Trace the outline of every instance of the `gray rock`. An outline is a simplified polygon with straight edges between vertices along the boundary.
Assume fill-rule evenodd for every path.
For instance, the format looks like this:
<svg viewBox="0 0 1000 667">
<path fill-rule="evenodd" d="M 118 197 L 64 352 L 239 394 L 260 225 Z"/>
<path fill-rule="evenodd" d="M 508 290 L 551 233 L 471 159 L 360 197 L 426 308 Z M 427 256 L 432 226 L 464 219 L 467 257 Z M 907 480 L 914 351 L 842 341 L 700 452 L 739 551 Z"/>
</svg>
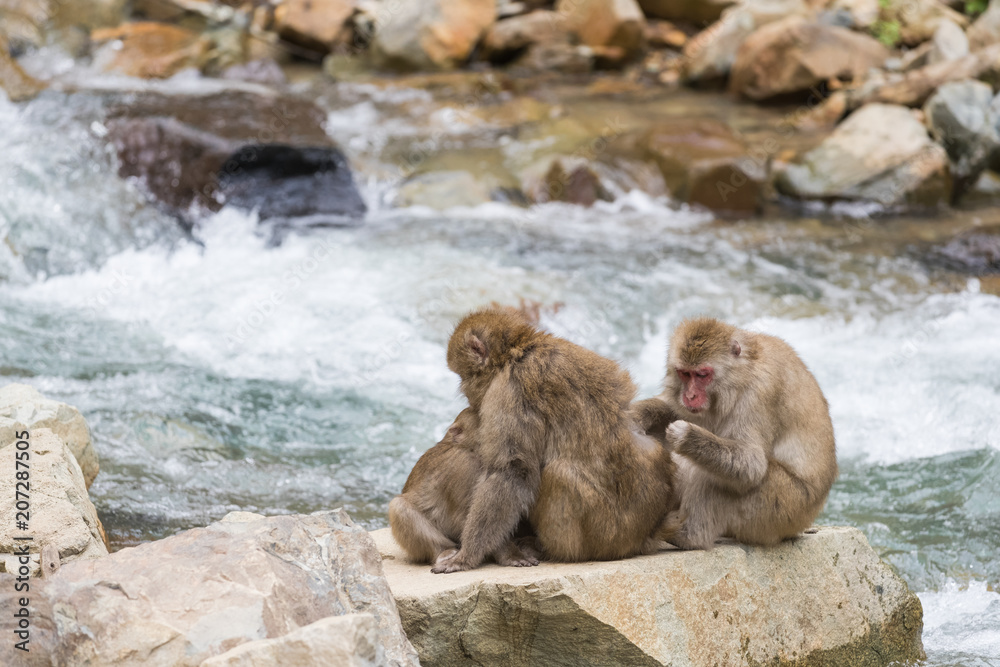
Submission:
<svg viewBox="0 0 1000 667">
<path fill-rule="evenodd" d="M 926 121 L 935 139 L 944 146 L 951 161 L 951 171 L 955 181 L 955 191 L 958 196 L 973 185 L 978 177 L 987 167 L 993 154 L 1000 150 L 1000 135 L 996 126 L 997 120 L 990 107 L 993 96 L 992 88 L 983 82 L 971 80 L 946 83 L 928 100 L 924 107 Z"/>
<path fill-rule="evenodd" d="M 933 207 L 950 201 L 951 182 L 946 151 L 928 136 L 926 129 L 908 108 L 902 106 L 871 103 L 852 113 L 825 141 L 779 173 L 774 184 L 781 193 L 804 199 L 872 201 L 890 207 L 908 206 L 918 208 Z"/>
<path fill-rule="evenodd" d="M 433 576 L 428 566 L 409 565 L 387 529 L 373 534 L 383 556 L 385 571 L 405 628 L 425 664 L 446 666 L 503 665 L 775 665 L 883 665 L 922 659 L 920 602 L 890 567 L 881 561 L 856 528 L 828 527 L 768 549 L 726 543 L 710 551 L 672 551 L 620 561 L 567 564 L 545 563 L 533 568 L 482 567 L 473 571 Z"/>
<path fill-rule="evenodd" d="M 951 20 L 943 20 L 935 31 L 931 41 L 931 47 L 927 57 L 927 64 L 932 64 L 957 60 L 969 54 L 969 41 L 963 29 Z"/>
<path fill-rule="evenodd" d="M 370 537 L 341 510 L 313 514 L 222 522 L 117 552 L 100 560 L 65 564 L 52 578 L 31 584 L 32 613 L 31 664 L 56 664 L 197 666 L 244 643 L 284 637 L 328 617 L 370 613 L 375 619 L 377 640 L 385 654 L 384 664 L 417 666 L 416 652 L 403 634 L 396 606 L 385 580 L 378 552 Z M 0 606 L 13 609 L 14 587 L 10 575 L 0 575 Z M 10 641 L 0 643 L 0 664 L 24 664 Z M 271 650 L 266 645 L 251 653 Z"/>
</svg>

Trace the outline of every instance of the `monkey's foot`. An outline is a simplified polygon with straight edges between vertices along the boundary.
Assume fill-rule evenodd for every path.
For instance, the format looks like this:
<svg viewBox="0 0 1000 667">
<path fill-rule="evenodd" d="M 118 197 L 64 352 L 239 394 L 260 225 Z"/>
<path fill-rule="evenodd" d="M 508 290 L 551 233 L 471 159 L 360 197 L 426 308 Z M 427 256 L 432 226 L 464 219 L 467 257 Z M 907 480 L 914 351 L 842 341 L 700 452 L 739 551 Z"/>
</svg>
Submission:
<svg viewBox="0 0 1000 667">
<path fill-rule="evenodd" d="M 441 573 L 449 573 L 469 570 L 477 567 L 479 563 L 472 564 L 466 556 L 461 550 L 451 550 L 441 554 L 432 568 L 431 572 L 436 574 Z"/>
</svg>

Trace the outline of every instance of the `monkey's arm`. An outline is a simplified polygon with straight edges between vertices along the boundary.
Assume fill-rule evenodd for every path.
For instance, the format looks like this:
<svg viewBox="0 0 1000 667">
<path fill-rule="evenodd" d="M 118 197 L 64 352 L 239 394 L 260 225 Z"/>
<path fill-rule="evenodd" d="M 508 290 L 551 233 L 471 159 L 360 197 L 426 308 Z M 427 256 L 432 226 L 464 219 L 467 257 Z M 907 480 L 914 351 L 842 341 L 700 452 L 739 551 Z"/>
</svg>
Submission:
<svg viewBox="0 0 1000 667">
<path fill-rule="evenodd" d="M 664 400 L 658 397 L 633 402 L 630 407 L 629 416 L 639 429 L 648 435 L 654 437 L 662 444 L 666 444 L 666 429 L 669 424 L 679 418 Z"/>
<path fill-rule="evenodd" d="M 759 486 L 767 475 L 768 461 L 767 454 L 760 438 L 750 437 L 743 440 L 734 440 L 720 437 L 701 427 L 685 421 L 676 421 L 667 428 L 667 439 L 674 442 L 674 451 L 687 457 L 701 468 L 710 473 L 717 482 L 738 493 L 745 493 Z"/>
</svg>

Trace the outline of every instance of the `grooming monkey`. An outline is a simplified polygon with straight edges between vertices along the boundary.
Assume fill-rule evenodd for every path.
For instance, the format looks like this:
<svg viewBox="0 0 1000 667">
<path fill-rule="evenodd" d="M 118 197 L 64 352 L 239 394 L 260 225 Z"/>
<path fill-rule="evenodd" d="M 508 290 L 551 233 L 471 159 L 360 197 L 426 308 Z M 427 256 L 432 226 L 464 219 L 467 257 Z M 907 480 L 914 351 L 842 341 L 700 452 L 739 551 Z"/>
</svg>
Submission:
<svg viewBox="0 0 1000 667">
<path fill-rule="evenodd" d="M 821 511 L 838 473 L 833 429 L 826 400 L 813 375 L 790 346 L 776 337 L 742 330 L 709 317 L 681 322 L 670 339 L 664 392 L 659 397 L 638 402 L 632 408 L 633 417 L 643 429 L 662 438 L 675 453 L 681 508 L 676 517 L 684 517 L 683 527 L 669 542 L 685 549 L 710 549 L 719 537 L 727 536 L 748 544 L 773 545 L 808 528 Z"/>
<path fill-rule="evenodd" d="M 511 309 L 488 308 L 468 315 L 457 326 L 448 344 L 448 366 L 461 377 L 461 387 L 479 421 L 477 449 L 484 465 L 484 477 L 475 485 L 458 550 L 439 559 L 432 571 L 441 573 L 472 569 L 508 543 L 521 518 L 528 516 L 546 558 L 565 561 L 613 559 L 655 550 L 659 539 L 671 537 L 675 525 L 663 522 L 672 506 L 674 465 L 668 450 L 638 430 L 628 409 L 636 390 L 627 372 L 611 361 L 563 339 L 540 331 Z"/>
</svg>

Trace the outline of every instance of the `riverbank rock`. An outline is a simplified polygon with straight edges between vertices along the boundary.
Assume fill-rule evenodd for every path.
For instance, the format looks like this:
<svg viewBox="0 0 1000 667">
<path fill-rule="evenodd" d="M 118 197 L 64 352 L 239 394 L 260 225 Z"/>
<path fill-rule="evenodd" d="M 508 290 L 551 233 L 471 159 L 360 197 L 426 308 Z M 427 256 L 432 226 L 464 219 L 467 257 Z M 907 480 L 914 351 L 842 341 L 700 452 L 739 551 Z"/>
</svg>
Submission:
<svg viewBox="0 0 1000 667">
<path fill-rule="evenodd" d="M 931 41 L 931 46 L 927 56 L 927 64 L 933 64 L 957 60 L 969 54 L 969 42 L 964 30 L 949 19 L 941 22 L 935 31 Z"/>
<path fill-rule="evenodd" d="M 28 448 L 22 451 L 16 448 L 17 439 L 8 435 L 8 423 L 0 417 L 0 432 L 3 436 L 0 452 L 0 467 L 10 473 L 0 477 L 0 551 L 7 573 L 16 571 L 14 560 L 17 547 L 27 545 L 32 554 L 38 554 L 44 547 L 54 547 L 61 562 L 84 561 L 100 558 L 108 554 L 101 525 L 94 506 L 89 498 L 81 469 L 74 455 L 59 436 L 47 428 L 29 428 Z M 28 484 L 19 489 L 28 492 L 18 499 L 15 472 L 18 453 L 27 450 Z M 19 529 L 17 522 L 25 519 L 17 513 L 16 500 L 26 498 L 29 504 L 25 529 Z M 14 538 L 31 536 L 30 542 L 19 541 Z M 2 664 L 17 664 L 8 660 Z M 20 425 L 12 430 L 22 431 Z"/>
<path fill-rule="evenodd" d="M 593 47 L 612 47 L 622 49 L 626 58 L 634 57 L 646 47 L 644 34 L 645 18 L 636 0 L 556 0 L 555 11 L 563 16 L 568 29 L 578 35 L 583 44 Z"/>
<path fill-rule="evenodd" d="M 377 549 L 369 536 L 341 510 L 313 514 L 265 518 L 245 515 L 116 552 L 100 560 L 65 564 L 52 578 L 32 584 L 31 664 L 98 664 L 193 667 L 248 642 L 281 638 L 298 631 L 313 638 L 312 651 L 320 651 L 312 624 L 332 616 L 369 613 L 375 620 L 377 640 L 385 654 L 384 665 L 417 666 L 416 653 L 403 634 L 395 603 L 385 582 Z M 13 583 L 7 574 L 0 577 L 0 604 L 12 609 Z M 0 664 L 25 664 L 14 656 L 13 642 L 0 643 Z M 222 664 L 248 664 L 230 654 Z M 258 645 L 247 652 L 265 654 L 271 649 Z M 3 620 L 0 625 L 10 635 L 10 620 Z M 364 634 L 364 627 L 351 630 Z"/>
<path fill-rule="evenodd" d="M 349 44 L 353 38 L 348 23 L 356 8 L 356 0 L 284 0 L 274 8 L 274 28 L 281 37 L 289 42 L 323 53 L 329 53 L 339 44 Z"/>
<path fill-rule="evenodd" d="M 992 110 L 991 105 L 994 95 L 991 87 L 983 82 L 969 80 L 944 84 L 928 101 L 924 107 L 926 121 L 933 135 L 944 147 L 951 161 L 951 172 L 954 179 L 956 195 L 960 195 L 975 183 L 981 173 L 987 168 L 993 155 L 1000 153 L 1000 109 Z"/>
<path fill-rule="evenodd" d="M 103 45 L 95 55 L 95 63 L 103 69 L 141 78 L 167 78 L 186 68 L 199 68 L 205 62 L 209 49 L 209 42 L 199 33 L 177 26 L 153 22 L 130 22 L 114 28 L 104 28 L 93 31 L 90 37 L 96 45 Z"/>
<path fill-rule="evenodd" d="M 639 5 L 646 16 L 664 19 L 689 21 L 699 25 L 706 25 L 719 19 L 725 9 L 737 4 L 739 0 L 639 0 Z"/>
<path fill-rule="evenodd" d="M 985 12 L 977 18 L 967 31 L 971 49 L 974 50 L 994 44 L 1000 43 L 1000 0 L 991 0 Z"/>
<path fill-rule="evenodd" d="M 862 78 L 871 69 L 882 65 L 890 53 L 873 38 L 839 27 L 813 23 L 800 16 L 793 16 L 764 26 L 747 38 L 738 51 L 731 72 L 730 89 L 750 99 L 759 100 L 806 91 L 818 84 L 834 79 L 849 81 Z"/>
<path fill-rule="evenodd" d="M 9 45 L 2 31 L 0 31 L 0 88 L 11 101 L 17 102 L 33 98 L 47 86 L 27 74 L 10 54 Z"/>
<path fill-rule="evenodd" d="M 893 105 L 869 104 L 850 115 L 832 134 L 817 147 L 805 154 L 798 163 L 792 164 L 776 175 L 775 186 L 784 194 L 803 199 L 873 201 L 888 207 L 911 206 L 917 208 L 934 207 L 949 202 L 951 194 L 951 180 L 946 151 L 930 139 L 924 126 L 907 107 Z"/>
<path fill-rule="evenodd" d="M 448 666 L 502 664 L 510 666 L 545 664 L 570 665 L 789 665 L 879 665 L 922 659 L 920 602 L 890 567 L 881 561 L 856 528 L 825 528 L 770 549 L 731 544 L 719 545 L 711 551 L 672 551 L 620 561 L 567 564 L 544 563 L 534 568 L 483 567 L 473 571 L 434 576 L 427 565 L 410 565 L 387 529 L 373 533 L 384 560 L 384 568 L 406 631 L 425 664 Z"/>
<path fill-rule="evenodd" d="M 151 196 L 188 225 L 205 211 L 217 211 L 226 203 L 248 210 L 257 210 L 260 220 L 282 228 L 353 225 L 360 223 L 367 208 L 355 185 L 347 160 L 323 129 L 326 114 L 314 104 L 301 98 L 236 90 L 204 95 L 141 94 L 109 109 L 108 136 L 120 159 L 119 175 L 141 179 Z"/>
<path fill-rule="evenodd" d="M 482 42 L 482 57 L 496 64 L 505 64 L 515 62 L 526 55 L 528 51 L 539 47 L 560 44 L 570 45 L 576 39 L 569 29 L 564 15 L 554 11 L 540 10 L 502 20 L 492 25 L 486 32 Z"/>
<path fill-rule="evenodd" d="M 77 460 L 88 490 L 99 471 L 98 455 L 93 445 L 88 424 L 77 408 L 60 402 L 48 399 L 32 386 L 23 384 L 9 384 L 0 389 L 0 432 L 4 443 L 8 442 L 8 428 L 19 430 L 50 429 L 69 449 Z"/>
<path fill-rule="evenodd" d="M 962 14 L 952 9 L 938 0 L 887 0 L 880 3 L 881 9 L 880 16 L 883 21 L 899 24 L 899 36 L 904 44 L 915 45 L 929 40 L 943 21 L 950 21 L 964 28 L 968 25 L 968 19 Z"/>
<path fill-rule="evenodd" d="M 496 0 L 402 0 L 393 4 L 386 19 L 377 25 L 372 44 L 372 51 L 376 62 L 382 67 L 404 71 L 453 68 L 464 63 L 487 28 L 494 22 L 496 15 Z"/>
</svg>

